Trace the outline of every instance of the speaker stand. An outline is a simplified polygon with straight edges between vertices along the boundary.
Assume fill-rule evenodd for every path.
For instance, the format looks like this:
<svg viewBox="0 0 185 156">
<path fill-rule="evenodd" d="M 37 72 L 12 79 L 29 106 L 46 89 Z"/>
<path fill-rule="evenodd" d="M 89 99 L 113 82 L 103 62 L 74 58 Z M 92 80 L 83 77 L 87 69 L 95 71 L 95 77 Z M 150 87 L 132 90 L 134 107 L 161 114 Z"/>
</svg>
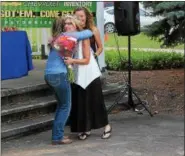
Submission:
<svg viewBox="0 0 185 156">
<path fill-rule="evenodd" d="M 129 35 L 128 38 L 128 82 L 126 82 L 126 84 L 123 89 L 124 90 L 121 90 L 119 95 L 116 99 L 112 106 L 109 107 L 108 112 L 109 114 L 115 106 L 119 104 L 119 102 L 126 93 L 128 92 L 128 104 L 125 104 L 130 110 L 132 107 L 133 111 L 139 110 L 137 111 L 142 111 L 135 108 L 140 105 L 141 106 L 146 110 L 148 110 L 146 111 L 150 114 L 151 118 L 153 115 L 149 110 L 146 105 L 147 105 L 147 102 L 146 101 L 142 101 L 139 97 L 133 90 L 131 86 L 131 72 L 132 68 L 131 57 L 131 43 L 130 45 L 131 39 Z M 133 101 L 133 95 L 135 96 L 138 102 L 137 103 Z"/>
</svg>

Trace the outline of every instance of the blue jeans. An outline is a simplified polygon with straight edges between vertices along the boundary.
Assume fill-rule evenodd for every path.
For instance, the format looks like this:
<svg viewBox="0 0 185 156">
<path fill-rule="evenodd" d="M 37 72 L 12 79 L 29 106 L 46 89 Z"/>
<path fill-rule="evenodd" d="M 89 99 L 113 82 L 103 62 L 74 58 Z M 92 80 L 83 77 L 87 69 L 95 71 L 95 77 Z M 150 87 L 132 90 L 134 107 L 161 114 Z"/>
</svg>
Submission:
<svg viewBox="0 0 185 156">
<path fill-rule="evenodd" d="M 71 107 L 71 87 L 69 82 L 67 79 L 67 74 L 65 73 L 62 73 L 58 74 L 51 74 L 45 75 L 45 79 L 47 84 L 52 88 L 55 93 L 58 103 L 56 111 L 55 118 L 53 123 L 52 134 L 52 140 L 54 141 L 58 141 L 63 139 L 64 133 L 64 128 L 65 126 L 70 113 Z"/>
</svg>

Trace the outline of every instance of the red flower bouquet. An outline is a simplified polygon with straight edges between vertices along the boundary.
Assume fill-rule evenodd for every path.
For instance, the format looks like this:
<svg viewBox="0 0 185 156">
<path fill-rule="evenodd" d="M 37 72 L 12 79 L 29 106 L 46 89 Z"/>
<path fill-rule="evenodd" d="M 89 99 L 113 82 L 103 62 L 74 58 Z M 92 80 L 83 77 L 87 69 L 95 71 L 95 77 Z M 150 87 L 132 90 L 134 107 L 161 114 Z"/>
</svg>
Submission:
<svg viewBox="0 0 185 156">
<path fill-rule="evenodd" d="M 77 43 L 77 39 L 73 37 L 62 35 L 60 35 L 60 36 L 53 40 L 52 44 L 54 49 L 55 49 L 59 52 L 63 59 L 65 59 L 65 57 L 72 57 L 73 55 L 73 51 Z M 67 67 L 68 71 L 68 78 L 70 82 L 74 82 L 74 75 L 72 65 L 68 65 Z"/>
<path fill-rule="evenodd" d="M 54 40 L 53 45 L 54 48 L 60 52 L 65 52 L 65 54 L 62 54 L 66 56 L 67 54 L 67 56 L 69 55 L 73 56 L 72 55 L 73 50 L 76 45 L 77 41 L 77 39 L 73 37 L 66 36 L 62 35 L 64 36 L 60 36 Z"/>
</svg>

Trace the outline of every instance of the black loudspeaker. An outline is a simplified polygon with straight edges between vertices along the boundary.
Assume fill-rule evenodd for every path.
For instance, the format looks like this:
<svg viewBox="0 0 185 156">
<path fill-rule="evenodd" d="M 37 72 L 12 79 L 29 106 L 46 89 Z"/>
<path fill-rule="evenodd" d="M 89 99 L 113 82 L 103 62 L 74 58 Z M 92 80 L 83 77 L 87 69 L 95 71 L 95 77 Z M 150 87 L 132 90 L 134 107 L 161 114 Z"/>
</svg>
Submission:
<svg viewBox="0 0 185 156">
<path fill-rule="evenodd" d="M 115 21 L 115 25 L 118 35 L 125 36 L 130 36 L 135 35 L 140 33 L 140 23 L 139 6 L 139 2 L 126 1 L 126 2 L 117 1 L 115 2 L 114 3 L 114 9 Z"/>
</svg>

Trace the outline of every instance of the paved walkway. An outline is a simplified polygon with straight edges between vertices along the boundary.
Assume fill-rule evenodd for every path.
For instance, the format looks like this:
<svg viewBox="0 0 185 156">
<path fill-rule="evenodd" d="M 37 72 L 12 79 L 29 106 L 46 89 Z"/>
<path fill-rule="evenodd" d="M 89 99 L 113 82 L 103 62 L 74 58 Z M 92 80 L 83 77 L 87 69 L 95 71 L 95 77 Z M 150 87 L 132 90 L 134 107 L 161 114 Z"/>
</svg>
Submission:
<svg viewBox="0 0 185 156">
<path fill-rule="evenodd" d="M 15 89 L 20 88 L 27 86 L 30 86 L 39 84 L 43 84 L 45 83 L 44 78 L 44 71 L 46 60 L 33 60 L 34 70 L 30 71 L 28 76 L 23 77 L 21 78 L 5 80 L 1 81 L 1 86 L 2 90 L 5 89 L 5 90 L 8 89 L 13 89 L 11 88 Z"/>
<path fill-rule="evenodd" d="M 156 52 L 173 52 L 180 53 L 184 54 L 185 50 L 183 49 L 171 49 L 173 48 L 169 49 L 163 49 L 149 48 L 132 48 L 133 50 L 146 51 L 151 52 L 149 51 Z M 109 50 L 118 49 L 116 47 L 105 47 L 105 50 Z M 126 47 L 119 47 L 120 50 L 128 50 L 128 48 Z"/>
<path fill-rule="evenodd" d="M 41 84 L 45 84 L 44 77 L 44 72 L 46 61 L 47 60 L 34 60 L 33 58 L 33 62 L 34 70 L 30 71 L 28 75 L 28 76 L 23 77 L 14 79 L 5 80 L 1 81 L 1 88 L 2 90 L 15 89 L 21 88 L 23 87 L 36 85 Z M 105 74 L 104 76 L 106 76 Z"/>
<path fill-rule="evenodd" d="M 113 133 L 112 137 L 108 140 L 104 140 L 100 139 L 100 135 L 103 129 L 94 131 L 89 139 L 85 141 L 80 141 L 76 139 L 74 143 L 70 145 L 62 145 L 54 146 L 50 145 L 51 135 L 51 131 L 48 131 L 18 139 L 13 140 L 2 143 L 2 156 L 184 156 L 184 118 L 180 117 L 174 117 L 167 115 L 157 115 L 152 118 L 147 114 L 142 115 L 138 115 L 134 112 L 127 112 L 123 112 L 118 114 L 110 115 L 110 121 L 113 127 Z M 69 130 L 67 127 L 66 130 L 69 134 Z"/>
</svg>

